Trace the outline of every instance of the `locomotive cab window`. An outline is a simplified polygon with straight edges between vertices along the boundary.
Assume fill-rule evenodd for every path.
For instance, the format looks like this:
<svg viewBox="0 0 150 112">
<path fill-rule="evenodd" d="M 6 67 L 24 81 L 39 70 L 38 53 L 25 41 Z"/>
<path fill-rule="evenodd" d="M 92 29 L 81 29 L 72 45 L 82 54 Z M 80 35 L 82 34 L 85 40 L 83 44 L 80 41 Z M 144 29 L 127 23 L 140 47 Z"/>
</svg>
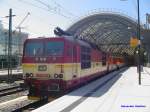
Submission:
<svg viewBox="0 0 150 112">
<path fill-rule="evenodd" d="M 46 55 L 57 56 L 62 56 L 64 51 L 64 42 L 56 41 L 55 42 L 53 41 L 49 42 L 47 42 L 46 45 Z"/>
<path fill-rule="evenodd" d="M 41 56 L 43 53 L 43 43 L 41 42 L 28 42 L 27 44 L 26 42 L 25 49 L 25 56 Z"/>
</svg>

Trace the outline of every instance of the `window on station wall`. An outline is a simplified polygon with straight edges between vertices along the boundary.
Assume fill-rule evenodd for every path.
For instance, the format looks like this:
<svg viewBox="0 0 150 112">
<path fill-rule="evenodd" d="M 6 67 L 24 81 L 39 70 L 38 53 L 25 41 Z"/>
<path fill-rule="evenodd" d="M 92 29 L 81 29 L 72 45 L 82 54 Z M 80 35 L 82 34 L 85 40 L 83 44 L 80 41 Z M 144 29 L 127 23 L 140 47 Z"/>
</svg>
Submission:
<svg viewBox="0 0 150 112">
<path fill-rule="evenodd" d="M 107 58 L 106 60 L 106 55 L 104 53 L 102 56 L 102 66 L 105 66 L 106 64 Z"/>
<path fill-rule="evenodd" d="M 82 45 L 81 50 L 81 69 L 86 69 L 91 67 L 91 52 L 90 48 L 84 47 Z"/>
</svg>

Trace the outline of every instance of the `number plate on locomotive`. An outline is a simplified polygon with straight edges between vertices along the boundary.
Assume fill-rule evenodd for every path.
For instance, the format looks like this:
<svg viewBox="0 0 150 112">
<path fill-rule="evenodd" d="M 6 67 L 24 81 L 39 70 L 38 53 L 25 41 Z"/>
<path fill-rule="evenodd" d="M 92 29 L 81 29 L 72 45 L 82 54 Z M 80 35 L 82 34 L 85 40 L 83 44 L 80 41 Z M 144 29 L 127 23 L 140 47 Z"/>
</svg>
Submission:
<svg viewBox="0 0 150 112">
<path fill-rule="evenodd" d="M 47 66 L 45 65 L 39 65 L 38 67 L 38 71 L 46 71 L 47 70 Z"/>
</svg>

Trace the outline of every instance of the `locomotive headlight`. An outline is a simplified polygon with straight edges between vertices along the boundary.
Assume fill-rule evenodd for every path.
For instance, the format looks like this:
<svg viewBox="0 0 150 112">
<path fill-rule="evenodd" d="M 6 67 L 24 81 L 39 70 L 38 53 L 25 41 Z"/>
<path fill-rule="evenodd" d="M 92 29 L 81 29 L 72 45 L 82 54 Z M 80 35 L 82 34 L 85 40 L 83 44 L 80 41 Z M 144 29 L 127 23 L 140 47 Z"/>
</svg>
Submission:
<svg viewBox="0 0 150 112">
<path fill-rule="evenodd" d="M 25 76 L 27 78 L 33 77 L 33 73 L 26 73 Z"/>
<path fill-rule="evenodd" d="M 63 78 L 63 74 L 54 74 L 54 78 Z"/>
<path fill-rule="evenodd" d="M 54 74 L 54 78 L 58 78 L 58 74 Z"/>
<path fill-rule="evenodd" d="M 33 77 L 33 73 L 30 73 L 30 77 Z"/>
</svg>

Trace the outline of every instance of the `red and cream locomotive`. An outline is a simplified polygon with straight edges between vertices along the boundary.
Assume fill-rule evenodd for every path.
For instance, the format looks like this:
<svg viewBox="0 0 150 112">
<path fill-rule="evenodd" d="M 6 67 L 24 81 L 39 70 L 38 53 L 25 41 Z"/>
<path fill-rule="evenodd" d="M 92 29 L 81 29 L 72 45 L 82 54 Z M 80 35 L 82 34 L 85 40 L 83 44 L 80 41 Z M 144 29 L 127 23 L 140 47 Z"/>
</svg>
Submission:
<svg viewBox="0 0 150 112">
<path fill-rule="evenodd" d="M 23 66 L 23 72 L 25 83 L 28 85 L 29 89 L 29 96 L 37 97 L 54 95 L 58 94 L 62 94 L 72 89 L 82 85 L 89 81 L 105 74 L 110 71 L 114 70 L 118 67 L 122 67 L 124 63 L 122 58 L 118 57 L 113 57 L 93 47 L 88 43 L 84 41 L 70 37 L 55 37 L 53 38 L 41 38 L 27 39 L 24 45 L 24 50 L 22 62 Z"/>
</svg>

